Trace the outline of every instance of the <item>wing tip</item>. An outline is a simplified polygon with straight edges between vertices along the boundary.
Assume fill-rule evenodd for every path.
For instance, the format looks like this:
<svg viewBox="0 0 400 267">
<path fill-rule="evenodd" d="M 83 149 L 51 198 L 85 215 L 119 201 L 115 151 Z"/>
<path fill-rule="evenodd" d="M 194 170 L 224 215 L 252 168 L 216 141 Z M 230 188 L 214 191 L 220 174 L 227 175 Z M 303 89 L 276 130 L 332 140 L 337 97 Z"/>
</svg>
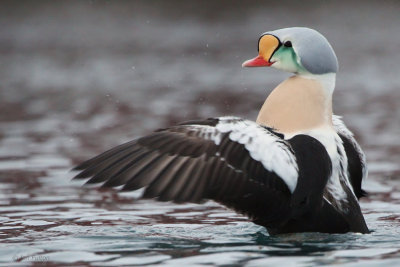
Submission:
<svg viewBox="0 0 400 267">
<path fill-rule="evenodd" d="M 87 174 L 83 171 L 80 172 L 73 177 L 72 180 L 80 180 L 90 178 L 91 175 Z M 73 171 L 75 171 L 74 169 Z"/>
<path fill-rule="evenodd" d="M 363 197 L 368 197 L 369 195 L 369 193 L 362 189 L 361 188 L 360 194 L 360 198 Z"/>
<path fill-rule="evenodd" d="M 77 165 L 70 169 L 71 172 L 80 171 L 84 170 L 86 168 L 85 164 L 86 166 L 86 162 L 87 161 L 83 162 Z"/>
<path fill-rule="evenodd" d="M 219 120 L 218 118 L 208 118 L 205 120 L 190 120 L 179 123 L 178 125 L 182 126 L 189 125 L 201 125 L 216 126 L 218 124 Z"/>
</svg>

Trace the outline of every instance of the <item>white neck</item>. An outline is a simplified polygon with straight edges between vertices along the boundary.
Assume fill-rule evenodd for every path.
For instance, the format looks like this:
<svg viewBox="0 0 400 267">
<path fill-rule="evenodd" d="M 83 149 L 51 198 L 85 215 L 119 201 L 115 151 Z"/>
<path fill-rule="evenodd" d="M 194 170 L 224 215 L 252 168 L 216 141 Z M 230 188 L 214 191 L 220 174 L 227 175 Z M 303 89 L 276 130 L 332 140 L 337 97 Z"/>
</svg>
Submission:
<svg viewBox="0 0 400 267">
<path fill-rule="evenodd" d="M 333 92 L 335 87 L 336 79 L 336 73 L 330 73 L 317 75 L 315 74 L 310 74 L 304 73 L 306 74 L 300 74 L 297 76 L 301 77 L 318 81 L 322 86 L 327 93 L 332 95 Z"/>
<path fill-rule="evenodd" d="M 284 81 L 275 88 L 268 97 L 261 109 L 257 119 L 258 123 L 274 128 L 283 133 L 291 135 L 292 134 L 326 126 L 332 127 L 332 95 L 335 85 L 336 74 L 330 74 L 316 75 L 306 74 L 296 75 L 291 77 Z"/>
</svg>

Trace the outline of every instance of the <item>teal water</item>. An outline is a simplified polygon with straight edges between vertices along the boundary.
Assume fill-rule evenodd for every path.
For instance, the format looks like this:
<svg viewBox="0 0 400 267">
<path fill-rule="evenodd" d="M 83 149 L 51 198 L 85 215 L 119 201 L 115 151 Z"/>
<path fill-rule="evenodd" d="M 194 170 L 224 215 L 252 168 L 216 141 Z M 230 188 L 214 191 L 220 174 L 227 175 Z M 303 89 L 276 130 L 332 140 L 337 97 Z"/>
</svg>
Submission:
<svg viewBox="0 0 400 267">
<path fill-rule="evenodd" d="M 392 188 L 375 182 L 370 184 L 371 188 L 379 189 L 380 192 L 372 192 L 370 198 L 361 204 L 368 224 L 373 232 L 365 235 L 352 233 L 342 234 L 301 233 L 270 237 L 264 228 L 251 223 L 245 218 L 210 201 L 202 205 L 186 204 L 161 203 L 149 200 L 137 200 L 138 192 L 117 194 L 114 190 L 100 191 L 94 188 L 82 188 L 77 184 L 68 182 L 63 171 L 59 170 L 51 175 L 27 179 L 19 179 L 19 183 L 3 183 L 1 189 L 0 226 L 0 235 L 2 239 L 0 246 L 0 262 L 16 265 L 39 262 L 50 262 L 66 264 L 102 265 L 160 265 L 164 266 L 197 265 L 229 265 L 266 266 L 280 264 L 287 266 L 306 266 L 339 264 L 343 265 L 362 264 L 393 266 L 399 265 L 400 245 L 399 215 L 400 207 L 400 194 L 392 192 Z"/>
<path fill-rule="evenodd" d="M 299 4 L 238 1 L 198 2 L 158 1 L 106 2 L 96 1 L 66 2 L 4 2 L 0 10 L 0 266 L 42 265 L 103 266 L 182 266 L 278 266 L 315 266 L 328 265 L 351 266 L 400 266 L 400 138 L 400 80 L 398 76 L 400 37 L 397 33 L 400 22 L 398 2 L 354 1 L 345 5 L 312 1 Z M 369 177 L 362 187 L 370 194 L 360 202 L 372 234 L 363 235 L 351 233 L 336 235 L 312 233 L 270 237 L 265 229 L 250 222 L 246 218 L 211 201 L 202 205 L 163 203 L 138 199 L 140 192 L 118 193 L 113 190 L 100 190 L 95 187 L 82 187 L 80 182 L 71 182 L 73 174 L 69 171 L 74 165 L 111 147 L 152 131 L 184 120 L 226 115 L 233 115 L 254 119 L 267 94 L 288 75 L 269 69 L 241 69 L 241 62 L 255 55 L 258 35 L 263 31 L 295 25 L 309 26 L 320 30 L 331 42 L 339 58 L 340 66 L 334 98 L 334 112 L 343 116 L 346 123 L 353 131 L 367 154 Z"/>
</svg>

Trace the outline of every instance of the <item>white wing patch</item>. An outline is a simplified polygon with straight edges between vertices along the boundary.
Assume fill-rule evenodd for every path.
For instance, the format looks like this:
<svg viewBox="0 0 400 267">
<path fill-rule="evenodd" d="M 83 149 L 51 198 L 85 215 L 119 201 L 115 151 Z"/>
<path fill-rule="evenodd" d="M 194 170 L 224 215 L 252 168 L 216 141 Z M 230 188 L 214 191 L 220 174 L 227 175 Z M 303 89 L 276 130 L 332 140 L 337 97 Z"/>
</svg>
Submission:
<svg viewBox="0 0 400 267">
<path fill-rule="evenodd" d="M 261 162 L 266 169 L 277 174 L 286 184 L 291 192 L 293 193 L 296 187 L 298 178 L 298 168 L 295 156 L 286 141 L 278 137 L 263 127 L 256 123 L 248 120 L 243 120 L 236 117 L 220 117 L 218 123 L 215 127 L 219 133 L 226 133 L 230 132 L 229 136 L 230 140 L 243 144 L 253 159 Z M 216 144 L 218 145 L 221 139 L 221 135 L 215 135 L 213 139 Z"/>
<path fill-rule="evenodd" d="M 193 130 L 196 134 L 199 137 L 203 138 L 207 140 L 212 140 L 217 145 L 219 145 L 221 141 L 222 136 L 223 136 L 221 132 L 219 131 L 214 127 L 206 125 L 184 125 L 188 128 L 187 129 Z"/>
<path fill-rule="evenodd" d="M 334 114 L 332 119 L 334 128 L 338 134 L 340 134 L 346 137 L 352 144 L 360 156 L 362 165 L 363 179 L 363 180 L 367 177 L 368 173 L 366 162 L 366 157 L 360 146 L 355 139 L 353 133 L 349 130 L 341 119 L 343 117 Z"/>
</svg>

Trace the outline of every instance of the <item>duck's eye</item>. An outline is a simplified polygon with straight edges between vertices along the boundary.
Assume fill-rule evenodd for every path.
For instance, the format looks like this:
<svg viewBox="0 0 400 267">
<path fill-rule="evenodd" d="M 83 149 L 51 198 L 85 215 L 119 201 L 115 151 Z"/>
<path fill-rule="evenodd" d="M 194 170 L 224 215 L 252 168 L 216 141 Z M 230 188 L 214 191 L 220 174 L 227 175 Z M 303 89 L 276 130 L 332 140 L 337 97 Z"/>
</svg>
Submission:
<svg viewBox="0 0 400 267">
<path fill-rule="evenodd" d="M 285 41 L 284 44 L 285 47 L 292 47 L 292 45 L 291 41 Z"/>
</svg>

